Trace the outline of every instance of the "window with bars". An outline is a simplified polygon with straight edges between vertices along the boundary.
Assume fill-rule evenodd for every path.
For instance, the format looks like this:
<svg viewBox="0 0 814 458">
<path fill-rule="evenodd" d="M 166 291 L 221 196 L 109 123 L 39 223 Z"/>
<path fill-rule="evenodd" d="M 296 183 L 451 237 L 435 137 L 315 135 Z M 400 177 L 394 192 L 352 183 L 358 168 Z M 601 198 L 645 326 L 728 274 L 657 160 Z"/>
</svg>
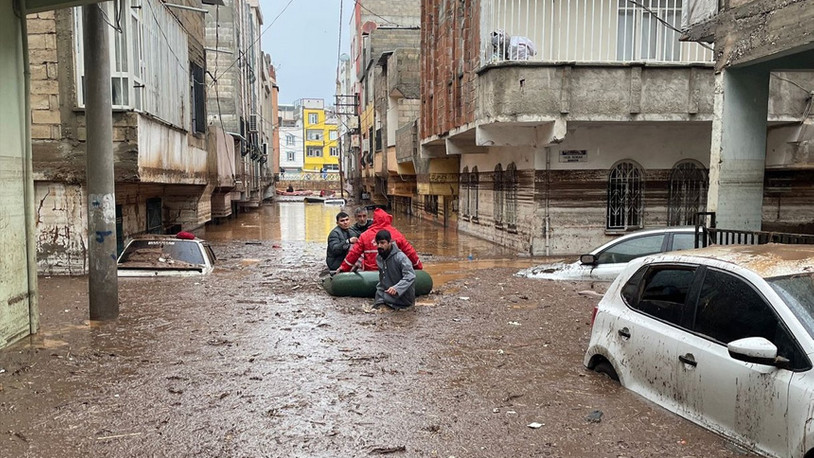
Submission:
<svg viewBox="0 0 814 458">
<path fill-rule="evenodd" d="M 503 227 L 504 196 L 503 189 L 503 175 L 502 164 L 498 163 L 495 168 L 493 176 L 493 214 L 496 227 Z"/>
<path fill-rule="evenodd" d="M 670 175 L 669 184 L 668 211 L 668 226 L 695 225 L 695 215 L 699 212 L 706 211 L 706 203 L 708 184 L 708 172 L 703 166 L 695 161 L 689 160 L 677 163 L 673 168 Z"/>
<path fill-rule="evenodd" d="M 192 130 L 196 133 L 206 133 L 206 104 L 204 78 L 204 68 L 190 61 L 190 79 L 192 111 Z"/>
<path fill-rule="evenodd" d="M 469 185 L 469 169 L 466 165 L 460 175 L 460 199 L 460 211 L 461 215 L 465 218 L 469 217 L 470 210 L 469 203 L 470 203 L 469 196 L 470 192 Z"/>
<path fill-rule="evenodd" d="M 339 152 L 338 147 L 330 147 L 330 156 L 333 157 L 337 157 L 339 156 Z"/>
<path fill-rule="evenodd" d="M 676 26 L 680 24 L 682 5 L 682 0 L 642 0 L 638 2 L 620 1 L 618 9 L 617 38 L 617 59 L 622 61 L 643 60 L 676 61 L 681 59 L 681 42 L 679 42 L 680 33 L 664 25 L 664 22 Z"/>
<path fill-rule="evenodd" d="M 117 0 L 98 4 L 103 10 L 119 26 L 118 31 L 111 26 L 108 30 L 110 43 L 111 91 L 113 107 L 119 109 L 133 109 L 148 113 L 181 129 L 188 129 L 192 118 L 190 99 L 190 76 L 192 72 L 188 58 L 188 40 L 185 32 L 178 21 L 160 0 Z M 85 104 L 84 50 L 81 8 L 74 8 L 74 31 L 75 69 L 77 89 L 77 105 L 82 108 Z"/>
<path fill-rule="evenodd" d="M 640 228 L 644 225 L 642 220 L 643 212 L 643 176 L 642 169 L 636 164 L 631 161 L 623 161 L 614 166 L 609 175 L 607 197 L 607 219 L 606 228 L 612 230 L 623 230 L 631 228 Z"/>
<path fill-rule="evenodd" d="M 477 222 L 478 220 L 478 203 L 479 183 L 478 170 L 477 166 L 474 166 L 470 174 L 469 183 L 469 208 L 471 220 Z"/>
<path fill-rule="evenodd" d="M 321 147 L 309 147 L 307 150 L 306 156 L 311 158 L 318 157 L 322 157 L 323 153 L 323 151 Z"/>
<path fill-rule="evenodd" d="M 515 230 L 517 226 L 518 186 L 518 176 L 515 163 L 513 162 L 508 165 L 504 174 L 504 183 L 505 203 L 506 207 L 505 214 L 505 219 L 509 230 Z"/>
</svg>

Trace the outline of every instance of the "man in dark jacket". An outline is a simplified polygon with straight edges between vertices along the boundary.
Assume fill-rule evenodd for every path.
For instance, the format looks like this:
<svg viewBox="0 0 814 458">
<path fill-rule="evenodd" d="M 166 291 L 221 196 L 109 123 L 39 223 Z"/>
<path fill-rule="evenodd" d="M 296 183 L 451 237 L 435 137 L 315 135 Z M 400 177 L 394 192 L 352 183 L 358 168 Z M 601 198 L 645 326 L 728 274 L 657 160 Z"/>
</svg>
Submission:
<svg viewBox="0 0 814 458">
<path fill-rule="evenodd" d="M 373 224 L 373 220 L 368 218 L 368 213 L 366 207 L 358 207 L 354 212 L 354 214 L 356 221 L 351 227 L 351 230 L 358 236 L 364 232 Z"/>
<path fill-rule="evenodd" d="M 339 212 L 336 217 L 337 226 L 331 231 L 328 237 L 326 263 L 330 271 L 335 271 L 340 267 L 352 244 L 356 243 L 359 239 L 350 230 L 350 218 L 348 214 L 344 212 Z"/>
<path fill-rule="evenodd" d="M 405 309 L 415 304 L 415 272 L 411 261 L 392 240 L 389 230 L 379 230 L 375 236 L 378 253 L 376 260 L 379 271 L 379 281 L 377 285 L 373 308 L 377 308 L 382 305 L 386 305 L 394 309 Z"/>
</svg>

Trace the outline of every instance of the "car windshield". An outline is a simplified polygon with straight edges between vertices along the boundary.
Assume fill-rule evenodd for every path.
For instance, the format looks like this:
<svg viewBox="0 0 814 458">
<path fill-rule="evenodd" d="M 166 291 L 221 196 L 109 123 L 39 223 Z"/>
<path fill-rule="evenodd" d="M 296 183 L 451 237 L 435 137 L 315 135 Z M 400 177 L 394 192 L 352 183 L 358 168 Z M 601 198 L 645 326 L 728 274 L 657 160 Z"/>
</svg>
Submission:
<svg viewBox="0 0 814 458">
<path fill-rule="evenodd" d="M 134 240 L 127 247 L 120 258 L 119 267 L 130 267 L 164 269 L 175 269 L 200 266 L 206 263 L 199 246 L 196 242 L 178 239 L 180 240 Z"/>
<path fill-rule="evenodd" d="M 809 334 L 814 339 L 814 274 L 808 273 L 802 273 L 790 276 L 771 278 L 766 280 L 786 303 L 805 328 Z"/>
</svg>

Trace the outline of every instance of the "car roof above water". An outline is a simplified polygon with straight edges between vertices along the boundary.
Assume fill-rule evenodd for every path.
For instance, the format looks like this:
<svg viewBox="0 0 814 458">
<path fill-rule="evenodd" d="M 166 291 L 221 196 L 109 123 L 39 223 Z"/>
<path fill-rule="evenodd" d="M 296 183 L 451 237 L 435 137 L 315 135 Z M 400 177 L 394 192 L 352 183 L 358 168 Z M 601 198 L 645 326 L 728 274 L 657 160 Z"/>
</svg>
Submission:
<svg viewBox="0 0 814 458">
<path fill-rule="evenodd" d="M 736 265 L 752 271 L 764 278 L 778 277 L 803 272 L 809 272 L 814 273 L 814 245 L 784 244 L 771 243 L 758 245 L 714 245 L 704 248 L 652 255 L 641 259 L 642 264 L 653 262 L 702 262 L 707 259 L 712 259 Z"/>
</svg>

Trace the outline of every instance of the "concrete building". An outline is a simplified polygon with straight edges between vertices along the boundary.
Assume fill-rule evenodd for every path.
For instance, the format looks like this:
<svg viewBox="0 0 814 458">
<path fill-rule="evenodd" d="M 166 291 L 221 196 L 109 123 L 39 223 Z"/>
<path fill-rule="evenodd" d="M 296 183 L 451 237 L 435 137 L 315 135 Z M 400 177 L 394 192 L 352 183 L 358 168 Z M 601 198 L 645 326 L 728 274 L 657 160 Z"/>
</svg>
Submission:
<svg viewBox="0 0 814 458">
<path fill-rule="evenodd" d="M 390 94 L 391 85 L 397 85 L 398 72 L 393 72 L 393 81 L 388 80 L 387 71 L 389 58 L 392 65 L 399 60 L 391 57 L 397 49 L 416 50 L 418 46 L 421 11 L 419 0 L 392 2 L 385 0 L 372 0 L 356 3 L 351 21 L 351 53 L 346 63 L 340 63 L 340 85 L 344 95 L 353 96 L 358 104 L 355 110 L 358 116 L 348 116 L 346 121 L 349 131 L 346 150 L 349 158 L 347 177 L 352 195 L 368 203 L 386 204 L 391 200 L 390 195 L 406 198 L 413 193 L 415 180 L 409 169 L 402 171 L 407 174 L 406 183 L 388 190 L 389 183 L 395 186 L 400 180 L 398 163 L 395 156 L 395 134 L 400 122 L 408 123 L 416 105 L 408 100 L 416 100 L 418 94 L 408 91 L 405 96 L 397 91 Z"/>
<path fill-rule="evenodd" d="M 303 129 L 302 136 L 304 144 L 304 157 L 302 170 L 308 172 L 323 172 L 336 173 L 339 169 L 339 153 L 337 125 L 337 120 L 332 110 L 326 109 L 323 99 L 309 99 L 305 98 L 295 102 L 295 109 L 300 110 Z"/>
<path fill-rule="evenodd" d="M 710 147 L 710 180 L 708 208 L 716 213 L 718 227 L 730 229 L 814 233 L 814 157 L 811 152 L 814 129 L 811 106 L 814 95 L 814 82 L 811 71 L 814 67 L 814 36 L 809 32 L 814 18 L 814 0 L 780 2 L 772 0 L 734 1 L 690 0 L 685 3 L 682 26 L 687 30 L 684 38 L 714 44 L 715 50 L 714 100 Z M 790 119 L 779 117 L 778 112 L 792 113 Z"/>
<path fill-rule="evenodd" d="M 296 124 L 292 126 L 285 125 L 280 128 L 280 149 L 281 153 L 280 166 L 287 173 L 301 172 L 303 170 L 304 156 L 303 126 Z"/>
<path fill-rule="evenodd" d="M 465 0 L 454 7 L 442 0 L 423 0 L 421 31 L 421 117 L 417 134 L 421 158 L 429 160 L 426 174 L 418 173 L 418 192 L 424 204 L 420 214 L 456 226 L 461 230 L 534 255 L 578 253 L 625 232 L 641 228 L 692 223 L 695 212 L 706 210 L 712 124 L 714 80 L 711 50 L 698 44 L 678 42 L 678 33 L 661 22 L 679 26 L 681 3 L 665 3 L 646 8 L 623 0 L 583 1 Z M 770 118 L 779 123 L 799 119 L 800 107 L 780 96 L 789 92 L 785 82 L 777 80 L 777 96 Z"/>
<path fill-rule="evenodd" d="M 271 92 L 277 84 L 269 78 L 269 60 L 261 50 L 259 37 L 262 30 L 263 19 L 258 0 L 225 0 L 222 5 L 208 5 L 206 17 L 207 67 L 210 75 L 207 97 L 208 120 L 212 130 L 225 132 L 232 139 L 225 142 L 224 148 L 235 156 L 217 169 L 218 182 L 212 193 L 212 217 L 226 217 L 243 208 L 257 207 L 268 194 L 268 188 L 273 184 L 273 174 L 269 161 L 270 144 L 272 140 L 274 116 L 272 112 L 264 112 L 272 101 Z"/>
<path fill-rule="evenodd" d="M 204 15 L 196 11 L 181 9 L 173 10 L 158 0 L 122 0 L 120 11 L 114 11 L 113 2 L 101 4 L 109 17 L 115 19 L 119 32 L 110 27 L 112 89 L 116 193 L 117 237 L 120 244 L 127 236 L 148 232 L 160 233 L 196 228 L 210 219 L 211 193 L 208 177 L 208 163 L 215 154 L 207 137 L 204 73 Z M 82 23 L 78 9 L 62 9 L 47 17 L 29 16 L 29 54 L 31 62 L 31 130 L 36 201 L 38 271 L 48 274 L 82 274 L 87 272 L 87 225 L 86 210 L 84 79 Z M 187 0 L 185 5 L 200 8 L 201 0 Z"/>
</svg>

